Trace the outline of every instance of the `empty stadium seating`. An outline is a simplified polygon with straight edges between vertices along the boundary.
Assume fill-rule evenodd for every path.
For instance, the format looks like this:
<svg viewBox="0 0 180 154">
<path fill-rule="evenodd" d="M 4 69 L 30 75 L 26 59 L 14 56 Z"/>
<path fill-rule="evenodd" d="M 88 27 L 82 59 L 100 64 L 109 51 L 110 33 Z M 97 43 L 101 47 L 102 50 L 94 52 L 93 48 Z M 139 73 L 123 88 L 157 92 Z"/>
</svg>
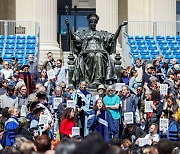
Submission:
<svg viewBox="0 0 180 154">
<path fill-rule="evenodd" d="M 171 59 L 176 58 L 178 59 L 178 63 L 180 63 L 180 36 L 163 36 L 159 35 L 155 37 L 151 36 L 127 36 L 127 43 L 129 47 L 129 52 L 131 56 L 133 61 L 132 60 L 133 64 L 136 58 L 140 58 L 145 60 L 152 59 L 152 60 L 156 58 L 157 55 L 162 54 L 164 57 L 164 61 L 165 59 L 169 60 L 173 60 Z"/>
<path fill-rule="evenodd" d="M 37 55 L 37 41 L 36 36 L 32 35 L 27 35 L 29 36 L 23 35 L 9 35 L 6 37 L 2 35 L 0 35 L 0 58 L 1 56 L 3 60 L 6 60 L 10 62 L 11 64 L 11 59 L 14 57 L 18 59 L 19 65 L 23 65 L 26 61 L 27 63 L 28 56 L 31 54 L 35 56 Z"/>
</svg>

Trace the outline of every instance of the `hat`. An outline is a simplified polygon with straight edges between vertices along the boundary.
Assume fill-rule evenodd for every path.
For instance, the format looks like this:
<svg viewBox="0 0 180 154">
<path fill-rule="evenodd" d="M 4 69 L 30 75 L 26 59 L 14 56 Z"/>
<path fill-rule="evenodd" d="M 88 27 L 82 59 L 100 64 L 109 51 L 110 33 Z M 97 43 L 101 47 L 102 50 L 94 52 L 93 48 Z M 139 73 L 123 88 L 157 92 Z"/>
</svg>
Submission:
<svg viewBox="0 0 180 154">
<path fill-rule="evenodd" d="M 27 119 L 24 117 L 20 117 L 18 120 L 18 122 L 23 124 L 23 123 L 27 122 Z"/>
<path fill-rule="evenodd" d="M 13 76 L 14 77 L 19 77 L 19 74 L 18 73 L 14 73 Z"/>
<path fill-rule="evenodd" d="M 150 69 L 156 70 L 156 67 L 155 66 L 151 66 Z"/>
<path fill-rule="evenodd" d="M 10 85 L 7 86 L 7 91 L 10 90 L 14 90 L 15 89 L 14 86 Z"/>
<path fill-rule="evenodd" d="M 102 84 L 100 84 L 97 89 L 97 91 L 100 89 L 106 90 L 105 86 Z"/>
<path fill-rule="evenodd" d="M 44 108 L 40 106 L 36 106 L 36 107 L 33 112 L 35 114 L 36 114 L 44 110 Z"/>
<path fill-rule="evenodd" d="M 30 66 L 27 64 L 24 64 L 21 68 L 22 71 L 25 67 L 27 67 L 29 68 Z"/>
<path fill-rule="evenodd" d="M 46 94 L 42 93 L 37 93 L 36 97 L 39 99 L 44 98 L 46 98 Z"/>
</svg>

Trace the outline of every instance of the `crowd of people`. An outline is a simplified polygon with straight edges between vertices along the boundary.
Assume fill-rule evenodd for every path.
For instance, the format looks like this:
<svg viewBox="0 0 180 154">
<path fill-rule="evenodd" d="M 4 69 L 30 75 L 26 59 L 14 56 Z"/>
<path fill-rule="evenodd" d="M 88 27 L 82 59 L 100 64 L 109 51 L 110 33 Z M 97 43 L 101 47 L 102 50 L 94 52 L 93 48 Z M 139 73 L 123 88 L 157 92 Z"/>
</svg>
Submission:
<svg viewBox="0 0 180 154">
<path fill-rule="evenodd" d="M 78 87 L 67 84 L 67 67 L 63 66 L 61 59 L 54 60 L 53 55 L 50 51 L 47 55 L 47 61 L 35 63 L 33 55 L 29 55 L 27 64 L 19 67 L 17 58 L 13 58 L 11 63 L 1 60 L 0 68 L 0 139 L 1 153 L 9 154 L 14 153 L 28 154 L 35 153 L 43 153 L 52 154 L 56 153 L 73 154 L 129 154 L 133 153 L 158 154 L 175 154 L 180 153 L 180 67 L 175 58 L 171 61 L 163 60 L 163 55 L 158 55 L 154 61 L 150 61 L 143 62 L 138 58 L 135 65 L 122 68 L 121 75 L 121 89 L 117 88 L 117 84 L 111 85 L 106 85 L 100 84 L 95 91 L 89 90 L 87 81 L 81 81 Z M 168 88 L 162 89 L 161 85 L 166 85 Z M 52 70 L 54 75 L 48 75 Z M 72 102 L 70 107 L 67 102 Z"/>
</svg>

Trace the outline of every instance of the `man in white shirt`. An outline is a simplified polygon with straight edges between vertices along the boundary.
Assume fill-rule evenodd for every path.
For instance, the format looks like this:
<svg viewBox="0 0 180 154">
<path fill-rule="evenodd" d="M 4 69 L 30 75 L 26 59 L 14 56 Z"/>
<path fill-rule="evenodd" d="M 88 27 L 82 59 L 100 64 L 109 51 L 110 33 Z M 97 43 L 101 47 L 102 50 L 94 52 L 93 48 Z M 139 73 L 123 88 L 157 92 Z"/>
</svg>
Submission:
<svg viewBox="0 0 180 154">
<path fill-rule="evenodd" d="M 139 58 L 137 59 L 136 60 L 136 66 L 134 68 L 136 71 L 137 69 L 138 75 L 136 78 L 136 82 L 140 83 L 141 85 L 144 71 L 142 66 L 141 63 L 141 59 Z"/>
<path fill-rule="evenodd" d="M 151 126 L 149 128 L 149 134 L 146 135 L 145 138 L 148 138 L 152 141 L 150 142 L 155 142 L 153 141 L 158 142 L 160 140 L 159 137 L 158 132 L 157 134 L 158 130 L 158 125 L 155 123 L 151 124 Z"/>
</svg>

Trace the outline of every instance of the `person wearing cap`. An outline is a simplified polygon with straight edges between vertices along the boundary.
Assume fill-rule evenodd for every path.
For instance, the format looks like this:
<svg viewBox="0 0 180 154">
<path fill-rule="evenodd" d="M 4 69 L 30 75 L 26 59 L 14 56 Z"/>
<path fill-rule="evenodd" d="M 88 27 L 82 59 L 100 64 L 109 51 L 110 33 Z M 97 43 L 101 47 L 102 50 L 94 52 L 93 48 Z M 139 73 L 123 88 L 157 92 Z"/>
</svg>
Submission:
<svg viewBox="0 0 180 154">
<path fill-rule="evenodd" d="M 18 102 L 17 98 L 14 94 L 14 90 L 15 90 L 14 86 L 8 85 L 7 88 L 7 92 L 3 95 L 0 96 L 0 102 L 1 108 L 10 107 L 18 107 Z"/>
<path fill-rule="evenodd" d="M 94 105 L 95 102 L 99 99 L 103 100 L 103 99 L 106 95 L 105 96 L 106 89 L 104 85 L 102 84 L 100 84 L 97 89 L 98 94 L 92 97 L 92 100 L 90 105 L 90 109 L 92 109 Z"/>
<path fill-rule="evenodd" d="M 79 87 L 79 89 L 75 90 L 72 95 L 72 99 L 75 100 L 77 108 L 78 114 L 78 121 L 77 123 L 82 125 L 82 128 L 80 128 L 80 134 L 83 138 L 84 137 L 88 135 L 87 122 L 87 118 L 88 112 L 91 110 L 89 109 L 91 98 L 91 93 L 88 92 L 86 88 L 87 86 L 87 82 L 85 81 L 81 81 Z"/>
<path fill-rule="evenodd" d="M 23 80 L 19 78 L 19 74 L 18 73 L 14 73 L 11 80 L 10 79 L 9 84 L 14 85 L 17 90 L 19 87 L 19 86 L 24 85 L 25 85 L 25 84 L 24 80 Z"/>
<path fill-rule="evenodd" d="M 103 99 L 103 101 L 106 107 L 110 112 L 113 118 L 115 123 L 115 127 L 117 127 L 118 133 L 112 135 L 115 137 L 118 137 L 119 136 L 119 132 L 120 116 L 121 116 L 119 111 L 119 107 L 121 106 L 120 102 L 120 98 L 119 96 L 115 94 L 114 88 L 112 85 L 108 87 L 107 90 L 107 94 Z"/>
<path fill-rule="evenodd" d="M 4 61 L 2 66 L 4 67 L 1 69 L 1 71 L 4 75 L 5 79 L 7 79 L 13 76 L 13 70 L 10 68 L 9 63 L 8 61 Z"/>
<path fill-rule="evenodd" d="M 33 81 L 33 75 L 29 72 L 29 68 L 30 66 L 26 64 L 24 65 L 23 65 L 21 69 L 22 71 L 19 75 L 19 79 L 20 77 L 23 81 L 24 79 L 25 84 L 27 87 L 27 93 L 28 95 L 32 93 L 34 88 L 34 85 L 35 81 Z"/>
</svg>

